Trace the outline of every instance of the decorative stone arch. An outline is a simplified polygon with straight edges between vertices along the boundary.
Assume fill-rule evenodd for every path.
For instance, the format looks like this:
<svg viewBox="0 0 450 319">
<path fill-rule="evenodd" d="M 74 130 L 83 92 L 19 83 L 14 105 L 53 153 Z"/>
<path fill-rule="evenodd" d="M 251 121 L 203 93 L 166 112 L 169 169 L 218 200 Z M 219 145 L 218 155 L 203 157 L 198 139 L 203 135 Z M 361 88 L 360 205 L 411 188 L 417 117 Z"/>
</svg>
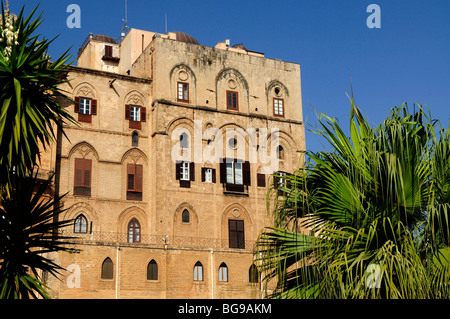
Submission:
<svg viewBox="0 0 450 319">
<path fill-rule="evenodd" d="M 90 143 L 84 141 L 76 144 L 70 149 L 68 156 L 70 158 L 74 156 L 82 156 L 80 157 L 85 158 L 87 157 L 91 154 L 98 162 L 99 160 L 99 156 L 96 150 Z"/>
<path fill-rule="evenodd" d="M 227 154 L 233 154 L 232 158 L 238 158 L 244 160 L 248 160 L 248 153 L 249 148 L 252 143 L 251 138 L 247 132 L 245 128 L 238 124 L 234 123 L 225 123 L 219 127 L 219 129 L 221 136 L 215 136 L 222 138 L 222 152 L 223 158 L 228 157 Z M 236 138 L 237 145 L 234 147 L 230 145 L 229 140 L 233 138 Z"/>
<path fill-rule="evenodd" d="M 225 68 L 219 72 L 215 80 L 216 102 L 216 109 L 227 110 L 226 99 L 226 91 L 234 91 L 238 93 L 238 104 L 239 112 L 244 113 L 249 113 L 249 107 L 250 103 L 249 98 L 249 86 L 247 81 L 243 75 L 237 70 L 233 68 Z"/>
<path fill-rule="evenodd" d="M 127 234 L 128 230 L 128 225 L 130 221 L 134 218 L 139 222 L 141 231 L 141 236 L 149 233 L 148 216 L 144 210 L 139 207 L 135 206 L 131 206 L 122 211 L 119 215 L 117 225 L 117 232 L 120 234 Z"/>
<path fill-rule="evenodd" d="M 197 105 L 197 82 L 196 75 L 188 65 L 183 63 L 181 63 L 174 66 L 169 73 L 171 94 L 170 96 L 173 96 L 173 101 L 178 101 L 178 90 L 177 86 L 178 82 L 187 83 L 189 86 L 189 103 L 192 104 Z"/>
<path fill-rule="evenodd" d="M 254 222 L 251 215 L 245 207 L 238 203 L 233 203 L 226 207 L 223 211 L 221 219 L 221 240 L 228 240 L 228 219 L 239 220 L 244 220 L 244 231 L 245 239 L 251 238 L 255 238 L 256 235 L 254 227 Z"/>
<path fill-rule="evenodd" d="M 125 108 L 125 105 L 129 104 L 132 105 L 138 105 L 144 107 L 146 107 L 146 100 L 147 100 L 144 95 L 144 94 L 139 91 L 135 90 L 132 90 L 126 94 L 123 101 L 123 106 L 121 107 Z"/>
<path fill-rule="evenodd" d="M 78 202 L 68 208 L 63 217 L 64 220 L 73 220 L 82 213 L 86 217 L 88 224 L 88 233 L 90 229 L 90 224 L 92 221 L 92 231 L 101 231 L 101 223 L 99 222 L 99 218 L 97 213 L 93 207 L 89 203 L 85 202 Z M 65 228 L 71 233 L 73 232 L 73 224 Z"/>
<path fill-rule="evenodd" d="M 295 155 L 297 151 L 296 143 L 290 134 L 282 130 L 279 130 L 276 138 L 277 144 L 283 148 L 284 154 L 284 158 L 279 160 L 278 167 L 279 165 L 279 170 L 286 171 L 293 171 L 295 163 L 294 164 Z M 269 149 L 268 152 L 272 152 L 272 132 L 268 132 L 267 139 L 267 144 Z"/>
<path fill-rule="evenodd" d="M 129 161 L 135 164 L 146 164 L 148 163 L 148 159 L 144 152 L 137 148 L 132 148 L 130 149 L 124 153 L 121 159 L 121 163 L 123 164 L 128 161 Z"/>
<path fill-rule="evenodd" d="M 194 237 L 198 236 L 198 228 L 199 220 L 197 212 L 193 206 L 193 205 L 188 202 L 182 202 L 175 210 L 173 216 L 173 236 L 190 237 Z M 189 212 L 189 223 L 182 223 L 182 214 L 185 209 Z"/>
<path fill-rule="evenodd" d="M 94 86 L 87 82 L 81 82 L 83 83 L 79 83 L 73 90 L 73 96 L 80 96 L 89 98 L 96 99 L 98 98 L 98 94 Z"/>
</svg>

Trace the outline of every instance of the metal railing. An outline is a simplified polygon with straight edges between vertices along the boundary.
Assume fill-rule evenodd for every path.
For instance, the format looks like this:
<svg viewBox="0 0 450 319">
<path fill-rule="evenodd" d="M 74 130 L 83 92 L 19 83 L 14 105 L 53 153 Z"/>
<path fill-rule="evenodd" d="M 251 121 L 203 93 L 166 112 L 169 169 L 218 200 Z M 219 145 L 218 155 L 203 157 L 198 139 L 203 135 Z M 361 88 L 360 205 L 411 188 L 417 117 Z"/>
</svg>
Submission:
<svg viewBox="0 0 450 319">
<path fill-rule="evenodd" d="M 71 230 L 66 230 L 61 231 L 61 235 L 65 237 L 69 237 L 71 238 L 66 240 L 71 243 L 87 243 L 116 244 L 139 245 L 158 247 L 165 247 L 163 246 L 182 248 L 192 248 L 231 249 L 239 251 L 247 250 L 253 250 L 257 241 L 245 240 L 245 247 L 241 248 L 230 248 L 229 239 L 194 237 L 172 236 L 140 234 L 139 237 L 139 241 L 132 241 L 133 237 L 125 233 L 109 232 L 102 232 L 94 231 L 90 233 L 75 233 Z"/>
</svg>

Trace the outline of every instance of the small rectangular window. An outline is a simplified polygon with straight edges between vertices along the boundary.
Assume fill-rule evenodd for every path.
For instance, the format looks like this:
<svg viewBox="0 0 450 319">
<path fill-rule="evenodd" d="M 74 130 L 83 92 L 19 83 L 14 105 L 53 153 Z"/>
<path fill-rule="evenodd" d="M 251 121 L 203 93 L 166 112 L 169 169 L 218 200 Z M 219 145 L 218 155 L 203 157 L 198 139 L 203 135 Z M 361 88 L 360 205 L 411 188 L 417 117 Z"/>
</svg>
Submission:
<svg viewBox="0 0 450 319">
<path fill-rule="evenodd" d="M 190 162 L 182 162 L 180 166 L 180 180 L 188 181 L 190 180 L 189 163 Z"/>
<path fill-rule="evenodd" d="M 132 105 L 130 107 L 130 121 L 135 121 L 140 122 L 140 114 L 141 114 L 140 110 L 140 106 Z"/>
<path fill-rule="evenodd" d="M 234 220 L 230 219 L 229 222 L 229 248 L 235 248 L 244 249 L 245 247 L 244 221 L 242 220 Z"/>
<path fill-rule="evenodd" d="M 284 100 L 282 99 L 274 98 L 273 101 L 274 112 L 274 116 L 283 117 L 284 117 Z"/>
<path fill-rule="evenodd" d="M 178 93 L 177 100 L 183 102 L 189 102 L 189 85 L 188 83 L 178 82 Z"/>
<path fill-rule="evenodd" d="M 234 110 L 238 110 L 238 92 L 231 91 L 227 91 L 227 109 Z"/>
</svg>

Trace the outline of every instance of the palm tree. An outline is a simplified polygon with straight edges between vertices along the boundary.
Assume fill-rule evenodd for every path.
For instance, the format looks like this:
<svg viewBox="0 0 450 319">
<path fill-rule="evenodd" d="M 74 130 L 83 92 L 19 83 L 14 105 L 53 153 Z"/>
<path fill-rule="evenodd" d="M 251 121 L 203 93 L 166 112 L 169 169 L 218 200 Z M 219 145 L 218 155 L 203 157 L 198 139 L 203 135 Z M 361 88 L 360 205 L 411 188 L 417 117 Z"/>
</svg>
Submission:
<svg viewBox="0 0 450 319">
<path fill-rule="evenodd" d="M 55 141 L 56 133 L 54 128 L 61 128 L 64 121 L 76 122 L 73 118 L 60 104 L 61 99 L 67 99 L 65 93 L 60 89 L 60 85 L 67 82 L 66 76 L 69 56 L 67 51 L 51 63 L 48 53 L 49 45 L 53 40 L 42 39 L 34 33 L 43 20 L 40 15 L 32 21 L 37 6 L 27 18 L 23 16 L 23 8 L 17 17 L 5 10 L 2 1 L 2 18 L 0 24 L 0 130 L 0 187 L 9 190 L 11 171 L 22 177 L 28 174 L 39 162 L 39 152 L 45 150 L 46 146 Z"/>
<path fill-rule="evenodd" d="M 66 121 L 75 122 L 72 116 L 59 104 L 68 98 L 59 86 L 67 82 L 68 50 L 51 63 L 48 53 L 48 49 L 51 42 L 34 33 L 43 20 L 40 15 L 33 19 L 37 6 L 28 17 L 24 17 L 23 8 L 17 17 L 4 8 L 2 0 L 2 12 L 0 24 L 0 248 L 0 298 L 48 298 L 42 279 L 42 272 L 47 272 L 56 276 L 61 268 L 44 255 L 47 253 L 66 249 L 57 235 L 57 229 L 65 226 L 68 222 L 58 222 L 60 198 L 44 195 L 50 188 L 51 179 L 39 184 L 34 175 L 34 167 L 39 165 L 40 153 L 51 143 L 55 141 L 57 128 L 63 133 L 62 126 Z"/>
<path fill-rule="evenodd" d="M 42 279 L 44 272 L 57 276 L 62 268 L 47 257 L 48 253 L 67 250 L 67 238 L 58 235 L 57 230 L 68 225 L 74 221 L 58 221 L 58 215 L 63 212 L 58 204 L 62 197 L 53 197 L 49 191 L 53 176 L 44 181 L 37 178 L 37 173 L 33 176 L 21 178 L 16 177 L 12 178 L 12 190 L 8 196 L 5 189 L 1 195 L 0 218 L 0 299 L 27 299 L 31 297 L 36 298 L 40 297 L 45 298 L 50 298 Z"/>
<path fill-rule="evenodd" d="M 450 272 L 449 261 L 441 252 L 448 252 L 450 227 L 450 135 L 419 106 L 417 112 L 410 114 L 407 105 L 392 109 L 387 119 L 376 128 L 371 128 L 351 97 L 350 136 L 347 137 L 337 121 L 324 115 L 319 120 L 320 128 L 315 131 L 328 142 L 332 150 L 328 152 L 308 153 L 309 159 L 305 166 L 294 174 L 282 175 L 284 182 L 272 191 L 277 193 L 273 212 L 274 227 L 266 228 L 259 237 L 256 256 L 264 276 L 265 287 L 276 286 L 268 297 L 279 298 L 450 298 L 449 277 Z M 275 174 L 274 179 L 282 177 Z"/>
</svg>

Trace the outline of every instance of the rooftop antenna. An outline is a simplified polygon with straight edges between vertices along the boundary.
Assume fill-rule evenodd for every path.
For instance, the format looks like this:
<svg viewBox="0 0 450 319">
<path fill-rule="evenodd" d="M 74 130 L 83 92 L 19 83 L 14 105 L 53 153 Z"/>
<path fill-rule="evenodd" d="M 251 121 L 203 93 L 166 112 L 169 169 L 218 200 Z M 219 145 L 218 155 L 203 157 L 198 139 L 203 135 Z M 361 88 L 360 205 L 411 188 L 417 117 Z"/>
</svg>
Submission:
<svg viewBox="0 0 450 319">
<path fill-rule="evenodd" d="M 122 27 L 121 34 L 121 38 L 123 41 L 123 39 L 127 33 L 129 28 L 129 26 L 127 24 L 127 0 L 125 0 L 125 19 L 122 19 L 124 23 L 124 26 Z"/>
</svg>

